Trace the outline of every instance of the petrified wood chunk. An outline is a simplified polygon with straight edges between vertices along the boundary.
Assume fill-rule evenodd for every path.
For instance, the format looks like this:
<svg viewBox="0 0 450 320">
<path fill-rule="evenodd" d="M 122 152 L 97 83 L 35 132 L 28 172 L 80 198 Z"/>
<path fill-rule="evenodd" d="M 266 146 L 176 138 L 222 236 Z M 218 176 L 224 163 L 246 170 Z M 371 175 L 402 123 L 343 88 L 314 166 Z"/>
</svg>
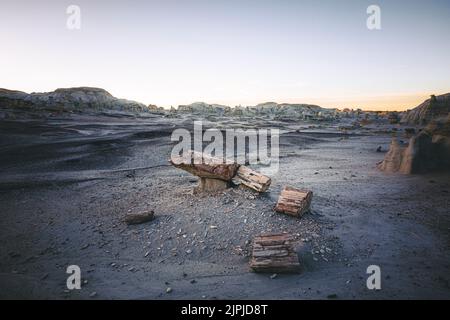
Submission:
<svg viewBox="0 0 450 320">
<path fill-rule="evenodd" d="M 154 212 L 152 211 L 145 211 L 145 212 L 129 214 L 126 215 L 123 219 L 124 222 L 130 225 L 144 223 L 150 221 L 154 219 Z"/>
<path fill-rule="evenodd" d="M 181 156 L 177 156 L 171 157 L 170 162 L 176 167 L 184 170 L 202 178 L 219 179 L 225 181 L 230 181 L 235 175 L 239 165 L 233 162 L 222 160 L 224 159 L 207 156 L 200 152 L 196 152 L 191 150 L 192 151 L 187 152 Z"/>
<path fill-rule="evenodd" d="M 225 181 L 217 179 L 201 178 L 200 178 L 198 186 L 194 188 L 194 194 L 204 192 L 217 192 L 222 191 L 228 188 L 228 183 Z"/>
<path fill-rule="evenodd" d="M 291 273 L 300 271 L 300 264 L 292 242 L 293 239 L 291 235 L 287 234 L 269 234 L 265 235 L 261 235 L 254 238 L 252 256 L 250 263 L 250 267 L 253 271 L 258 272 L 283 273 Z"/>
<path fill-rule="evenodd" d="M 245 166 L 240 166 L 235 176 L 232 180 L 233 183 L 237 185 L 243 184 L 244 185 L 259 192 L 266 192 L 269 187 L 271 183 L 271 179 L 270 178 L 259 173 Z"/>
<path fill-rule="evenodd" d="M 291 215 L 298 217 L 302 216 L 305 212 L 309 211 L 313 193 L 308 190 L 297 189 L 292 187 L 286 186 L 282 191 L 276 204 L 275 211 Z"/>
</svg>

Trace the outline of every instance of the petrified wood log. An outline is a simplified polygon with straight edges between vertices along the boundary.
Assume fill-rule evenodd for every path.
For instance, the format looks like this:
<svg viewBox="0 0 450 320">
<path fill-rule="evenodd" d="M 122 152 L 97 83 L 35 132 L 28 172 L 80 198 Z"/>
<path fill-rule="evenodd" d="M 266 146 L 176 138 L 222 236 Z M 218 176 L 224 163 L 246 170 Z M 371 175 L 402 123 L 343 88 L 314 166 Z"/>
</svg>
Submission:
<svg viewBox="0 0 450 320">
<path fill-rule="evenodd" d="M 300 265 L 297 254 L 292 243 L 293 237 L 288 234 L 269 234 L 265 235 L 261 235 L 254 238 L 252 256 L 250 263 L 250 267 L 253 271 L 258 272 L 283 273 L 291 273 L 300 271 Z"/>
<path fill-rule="evenodd" d="M 302 216 L 305 212 L 309 211 L 313 193 L 311 191 L 307 190 L 298 189 L 287 186 L 282 190 L 277 203 L 275 207 L 275 211 L 287 214 L 298 217 Z"/>
<path fill-rule="evenodd" d="M 146 211 L 144 212 L 128 214 L 123 218 L 124 222 L 130 225 L 144 223 L 150 221 L 154 219 L 154 212 L 152 211 Z"/>
<path fill-rule="evenodd" d="M 270 178 L 259 173 L 245 166 L 240 166 L 237 171 L 236 175 L 232 180 L 233 183 L 237 185 L 243 184 L 244 185 L 259 192 L 266 192 L 269 187 L 271 183 L 271 179 Z"/>
<path fill-rule="evenodd" d="M 194 194 L 200 193 L 203 192 L 217 192 L 222 191 L 228 188 L 228 182 L 222 180 L 216 179 L 203 178 L 199 178 L 199 184 L 198 186 L 194 188 Z"/>
<path fill-rule="evenodd" d="M 230 181 L 235 175 L 239 165 L 233 162 L 222 160 L 224 159 L 207 156 L 200 152 L 190 151 L 181 156 L 175 156 L 170 159 L 171 164 L 178 168 L 179 168 L 199 177 L 204 178 L 217 179 L 225 181 Z"/>
</svg>

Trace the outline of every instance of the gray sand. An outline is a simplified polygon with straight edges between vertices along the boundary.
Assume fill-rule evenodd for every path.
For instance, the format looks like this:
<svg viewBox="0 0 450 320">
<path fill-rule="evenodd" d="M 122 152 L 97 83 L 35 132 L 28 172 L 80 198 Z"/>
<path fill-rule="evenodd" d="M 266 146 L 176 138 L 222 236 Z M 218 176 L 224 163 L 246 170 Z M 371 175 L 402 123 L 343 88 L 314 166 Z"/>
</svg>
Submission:
<svg viewBox="0 0 450 320">
<path fill-rule="evenodd" d="M 388 149 L 390 135 L 382 130 L 364 130 L 344 136 L 334 125 L 312 128 L 307 124 L 252 122 L 250 126 L 276 126 L 286 130 L 280 141 L 280 170 L 273 178 L 269 192 L 261 195 L 238 188 L 213 195 L 192 195 L 197 178 L 167 164 L 171 149 L 170 135 L 175 127 L 192 128 L 190 119 L 72 116 L 68 117 L 15 121 L 0 120 L 0 209 L 0 298 L 77 299 L 215 299 L 325 299 L 331 295 L 344 299 L 450 298 L 450 174 L 406 175 L 388 174 L 376 170 L 376 164 L 383 159 L 384 153 L 375 152 L 378 146 Z M 286 231 L 294 234 L 303 272 L 297 275 L 279 275 L 273 279 L 268 275 L 248 272 L 250 240 L 259 233 Z M 272 209 L 282 187 L 287 184 L 311 189 L 314 193 L 312 211 L 300 219 L 274 213 Z M 155 211 L 156 220 L 141 225 L 129 226 L 120 221 L 125 214 L 150 209 Z M 67 291 L 65 267 L 72 264 L 80 265 L 84 282 L 81 290 Z M 382 291 L 368 290 L 366 268 L 371 264 L 380 265 L 382 274 Z"/>
</svg>

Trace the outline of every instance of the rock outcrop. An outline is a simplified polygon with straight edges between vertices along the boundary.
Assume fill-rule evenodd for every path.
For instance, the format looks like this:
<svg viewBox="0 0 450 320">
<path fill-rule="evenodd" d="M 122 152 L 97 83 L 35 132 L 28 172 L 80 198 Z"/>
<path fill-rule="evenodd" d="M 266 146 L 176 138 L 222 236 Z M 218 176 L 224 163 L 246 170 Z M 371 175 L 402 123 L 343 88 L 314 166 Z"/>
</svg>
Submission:
<svg viewBox="0 0 450 320">
<path fill-rule="evenodd" d="M 188 105 L 180 105 L 176 111 L 179 113 L 189 113 L 203 115 L 228 116 L 252 117 L 257 116 L 280 120 L 307 119 L 335 119 L 338 113 L 337 109 L 327 109 L 316 105 L 302 104 L 280 104 L 273 102 L 268 102 L 256 105 L 257 106 L 237 106 L 233 108 L 232 107 L 216 104 L 209 104 L 202 102 L 198 102 Z"/>
<path fill-rule="evenodd" d="M 378 167 L 385 172 L 397 172 L 405 174 L 425 173 L 432 171 L 445 171 L 450 169 L 450 116 L 445 120 L 438 120 L 434 121 L 416 135 L 411 138 L 407 146 L 402 146 L 397 140 L 397 138 L 393 138 L 390 148 L 383 161 Z"/>
<path fill-rule="evenodd" d="M 154 111 L 143 104 L 133 101 L 116 98 L 104 89 L 88 87 L 79 87 L 77 88 L 68 88 L 58 89 L 52 92 L 40 93 L 33 93 L 29 94 L 24 92 L 4 89 L 0 89 L 0 108 L 27 108 L 42 109 L 54 111 L 110 111 L 145 112 Z"/>
<path fill-rule="evenodd" d="M 198 102 L 188 105 L 179 105 L 177 111 L 183 113 L 199 114 L 204 115 L 211 115 L 222 116 L 226 113 L 230 113 L 231 107 L 226 106 L 217 104 L 209 104 L 202 102 Z"/>
<path fill-rule="evenodd" d="M 406 112 L 402 118 L 401 123 L 412 125 L 425 125 L 429 123 L 434 120 L 444 117 L 448 116 L 450 113 L 450 93 L 437 96 L 432 95 L 431 97 L 415 108 Z"/>
</svg>

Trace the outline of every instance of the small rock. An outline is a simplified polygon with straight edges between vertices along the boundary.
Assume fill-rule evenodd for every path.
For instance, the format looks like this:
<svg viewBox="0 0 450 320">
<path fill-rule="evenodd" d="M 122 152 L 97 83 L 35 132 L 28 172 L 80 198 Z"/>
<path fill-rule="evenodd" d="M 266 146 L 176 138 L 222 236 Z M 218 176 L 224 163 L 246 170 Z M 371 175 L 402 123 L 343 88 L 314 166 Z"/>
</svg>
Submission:
<svg viewBox="0 0 450 320">
<path fill-rule="evenodd" d="M 126 215 L 123 219 L 123 221 L 129 225 L 140 224 L 150 221 L 154 219 L 154 213 L 151 209 L 151 211 L 147 211 L 139 213 L 131 214 L 131 213 Z"/>
<path fill-rule="evenodd" d="M 10 252 L 9 255 L 11 258 L 15 258 L 20 257 L 20 254 L 16 252 Z"/>
<path fill-rule="evenodd" d="M 169 286 L 166 290 L 166 293 L 171 293 L 172 292 L 172 288 L 170 287 Z"/>
<path fill-rule="evenodd" d="M 93 297 L 97 296 L 97 294 L 94 290 L 94 292 L 90 293 L 90 295 L 88 296 Z"/>
</svg>

